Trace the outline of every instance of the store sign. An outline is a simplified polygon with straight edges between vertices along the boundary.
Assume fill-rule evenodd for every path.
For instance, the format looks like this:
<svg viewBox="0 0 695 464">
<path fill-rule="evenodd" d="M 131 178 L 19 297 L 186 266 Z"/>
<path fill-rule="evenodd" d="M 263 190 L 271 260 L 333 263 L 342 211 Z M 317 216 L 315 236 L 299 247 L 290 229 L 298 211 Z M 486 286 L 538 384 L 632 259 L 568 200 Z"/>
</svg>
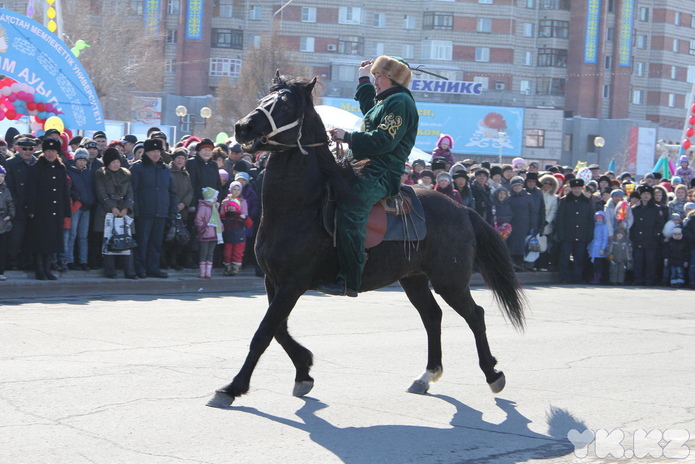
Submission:
<svg viewBox="0 0 695 464">
<path fill-rule="evenodd" d="M 459 94 L 478 95 L 482 95 L 483 84 L 479 82 L 461 81 L 427 80 L 419 79 L 415 79 L 411 81 L 410 90 L 415 91 L 438 93 Z"/>
</svg>

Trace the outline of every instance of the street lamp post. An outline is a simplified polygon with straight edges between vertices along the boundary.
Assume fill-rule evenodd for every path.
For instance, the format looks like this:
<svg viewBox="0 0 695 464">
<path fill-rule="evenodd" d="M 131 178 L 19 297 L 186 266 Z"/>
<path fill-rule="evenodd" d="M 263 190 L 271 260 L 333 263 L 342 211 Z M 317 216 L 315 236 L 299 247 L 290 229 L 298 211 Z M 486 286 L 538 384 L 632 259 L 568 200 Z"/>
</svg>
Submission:
<svg viewBox="0 0 695 464">
<path fill-rule="evenodd" d="M 502 165 L 502 158 L 503 144 L 506 138 L 507 134 L 503 131 L 499 131 L 498 133 L 499 141 L 498 139 L 499 147 L 499 164 Z"/>
<path fill-rule="evenodd" d="M 597 149 L 597 163 L 600 168 L 601 164 L 601 148 L 606 145 L 605 144 L 605 140 L 602 136 L 598 136 L 594 138 L 594 145 Z"/>
<path fill-rule="evenodd" d="M 183 119 L 187 114 L 187 109 L 184 105 L 180 105 L 175 108 L 175 113 L 179 118 L 179 129 L 182 133 L 183 131 L 182 129 L 183 125 Z"/>
<path fill-rule="evenodd" d="M 204 128 L 206 129 L 208 120 L 212 115 L 211 109 L 208 107 L 202 107 L 200 111 L 200 115 L 204 122 Z"/>
</svg>

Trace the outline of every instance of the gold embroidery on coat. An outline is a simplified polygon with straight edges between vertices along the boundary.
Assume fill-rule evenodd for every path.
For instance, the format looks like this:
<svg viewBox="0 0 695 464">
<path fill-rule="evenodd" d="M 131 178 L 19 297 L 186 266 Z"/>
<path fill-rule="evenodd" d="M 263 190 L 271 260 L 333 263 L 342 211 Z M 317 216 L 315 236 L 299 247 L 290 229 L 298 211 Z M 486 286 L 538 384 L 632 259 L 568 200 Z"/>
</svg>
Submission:
<svg viewBox="0 0 695 464">
<path fill-rule="evenodd" d="M 386 131 L 390 134 L 393 139 L 397 135 L 398 130 L 402 124 L 402 116 L 395 116 L 392 112 L 384 117 L 383 122 L 377 127 Z"/>
</svg>

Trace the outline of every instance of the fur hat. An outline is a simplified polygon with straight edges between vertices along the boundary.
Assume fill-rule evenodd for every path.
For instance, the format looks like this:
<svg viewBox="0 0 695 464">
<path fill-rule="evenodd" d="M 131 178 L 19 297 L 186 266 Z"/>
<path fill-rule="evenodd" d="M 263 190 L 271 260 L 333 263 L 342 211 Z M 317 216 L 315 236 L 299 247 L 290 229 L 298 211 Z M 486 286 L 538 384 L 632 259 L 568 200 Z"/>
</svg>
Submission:
<svg viewBox="0 0 695 464">
<path fill-rule="evenodd" d="M 116 148 L 112 147 L 106 149 L 103 155 L 103 162 L 106 167 L 108 167 L 110 163 L 114 161 L 115 160 L 119 160 L 120 162 L 120 153 Z"/>
<path fill-rule="evenodd" d="M 532 172 L 528 172 L 526 175 L 526 180 L 533 180 L 537 182 L 538 180 L 538 173 Z"/>
<path fill-rule="evenodd" d="M 444 158 L 438 157 L 434 157 L 436 158 L 433 158 L 431 163 L 431 167 L 433 171 L 439 169 L 445 169 L 446 167 L 446 162 Z"/>
<path fill-rule="evenodd" d="M 441 180 L 445 180 L 449 183 L 452 183 L 452 177 L 446 172 L 442 172 L 437 175 L 437 182 L 439 182 Z"/>
<path fill-rule="evenodd" d="M 160 139 L 148 139 L 144 141 L 144 151 L 147 152 L 155 150 L 159 150 L 161 151 L 164 149 L 162 140 Z"/>
<path fill-rule="evenodd" d="M 399 57 L 393 57 L 382 55 L 377 58 L 373 63 L 371 69 L 371 73 L 376 76 L 378 74 L 383 74 L 394 82 L 404 87 L 408 87 L 412 77 L 412 73 L 409 65 L 406 61 Z"/>
<path fill-rule="evenodd" d="M 570 187 L 584 187 L 584 180 L 580 178 L 574 178 L 569 181 Z"/>
<path fill-rule="evenodd" d="M 199 151 L 203 148 L 207 148 L 214 149 L 214 143 L 211 139 L 207 138 L 204 138 L 199 142 L 197 146 L 197 150 Z"/>
<path fill-rule="evenodd" d="M 76 160 L 81 159 L 89 159 L 89 154 L 87 150 L 83 148 L 79 148 L 75 151 L 74 156 L 75 161 Z"/>
<path fill-rule="evenodd" d="M 187 160 L 189 154 L 187 149 L 183 147 L 180 147 L 175 149 L 171 156 L 173 162 L 177 157 L 182 156 L 186 158 Z"/>
<path fill-rule="evenodd" d="M 47 138 L 43 140 L 42 145 L 42 151 L 51 150 L 61 151 L 61 142 L 58 140 L 50 138 Z"/>
<path fill-rule="evenodd" d="M 421 178 L 426 176 L 429 177 L 433 181 L 435 180 L 434 173 L 430 170 L 424 170 L 420 172 L 420 176 Z"/>
<path fill-rule="evenodd" d="M 643 193 L 647 192 L 651 194 L 653 197 L 654 191 L 653 187 L 650 186 L 645 184 L 643 184 L 638 186 L 636 190 L 640 196 Z"/>
<path fill-rule="evenodd" d="M 499 166 L 492 166 L 490 169 L 490 177 L 491 177 L 497 174 L 502 175 L 502 168 Z"/>
<path fill-rule="evenodd" d="M 484 168 L 480 167 L 482 168 L 479 168 L 474 171 L 474 175 L 477 176 L 480 174 L 483 174 L 489 178 L 490 175 L 488 170 Z"/>
</svg>

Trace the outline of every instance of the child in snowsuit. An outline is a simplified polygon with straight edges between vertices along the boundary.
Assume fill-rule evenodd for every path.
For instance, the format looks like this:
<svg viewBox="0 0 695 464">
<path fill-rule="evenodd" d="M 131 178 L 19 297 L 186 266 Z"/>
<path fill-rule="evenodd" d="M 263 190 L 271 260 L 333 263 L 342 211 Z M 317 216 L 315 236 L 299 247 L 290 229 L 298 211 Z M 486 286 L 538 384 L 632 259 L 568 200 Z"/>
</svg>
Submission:
<svg viewBox="0 0 695 464">
<path fill-rule="evenodd" d="M 606 213 L 603 211 L 597 211 L 594 216 L 594 232 L 593 239 L 588 246 L 588 253 L 593 265 L 593 280 L 589 283 L 596 285 L 600 284 L 603 276 L 605 261 L 607 254 L 609 232 L 606 222 Z"/>
<path fill-rule="evenodd" d="M 677 288 L 685 286 L 685 268 L 687 264 L 688 247 L 686 242 L 683 238 L 682 228 L 678 227 L 673 230 L 673 234 L 670 240 L 664 245 L 664 267 L 670 269 L 670 287 Z"/>
<path fill-rule="evenodd" d="M 632 267 L 632 247 L 625 229 L 619 226 L 614 232 L 614 236 L 608 248 L 607 255 L 610 263 L 609 268 L 609 281 L 611 285 L 621 285 L 625 283 L 625 276 L 626 270 Z"/>
<path fill-rule="evenodd" d="M 432 159 L 438 157 L 445 158 L 443 159 L 452 166 L 455 162 L 451 150 L 453 147 L 453 139 L 450 135 L 442 134 L 439 138 L 437 142 L 437 147 L 433 150 L 432 155 Z"/>
<path fill-rule="evenodd" d="M 206 187 L 202 189 L 202 198 L 199 202 L 197 211 L 194 222 L 197 232 L 197 238 L 199 242 L 199 278 L 211 278 L 214 249 L 218 243 L 223 243 L 222 238 L 222 226 L 219 214 L 217 200 L 218 191 L 210 187 Z"/>
<path fill-rule="evenodd" d="M 693 178 L 694 173 L 692 168 L 689 165 L 689 160 L 688 155 L 683 155 L 679 158 L 679 162 L 680 166 L 677 169 L 675 175 L 681 178 L 683 183 L 688 186 Z"/>
<path fill-rule="evenodd" d="M 223 226 L 223 238 L 224 242 L 223 261 L 225 268 L 224 275 L 229 276 L 234 276 L 238 274 L 242 265 L 246 243 L 246 228 L 253 227 L 253 222 L 248 215 L 248 206 L 246 200 L 241 196 L 242 190 L 242 186 L 240 182 L 235 181 L 230 184 L 229 194 L 223 201 L 220 209 Z"/>
</svg>

